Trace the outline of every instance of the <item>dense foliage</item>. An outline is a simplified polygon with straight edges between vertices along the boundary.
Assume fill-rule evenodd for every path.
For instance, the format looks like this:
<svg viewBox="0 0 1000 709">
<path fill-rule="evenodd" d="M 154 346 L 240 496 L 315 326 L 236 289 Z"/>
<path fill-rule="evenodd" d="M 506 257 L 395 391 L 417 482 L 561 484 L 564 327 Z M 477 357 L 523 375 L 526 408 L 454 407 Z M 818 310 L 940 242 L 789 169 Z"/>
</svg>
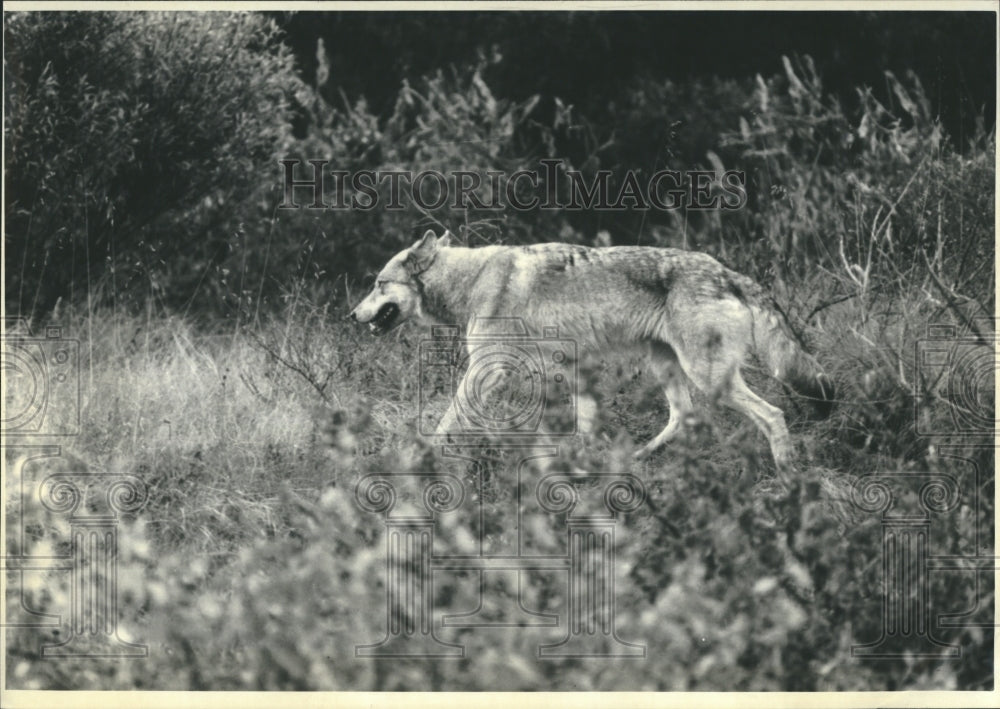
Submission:
<svg viewBox="0 0 1000 709">
<path fill-rule="evenodd" d="M 526 82 L 524 65 L 508 68 L 511 46 L 455 31 L 453 48 L 394 53 L 399 82 L 360 98 L 367 82 L 343 74 L 360 61 L 344 48 L 294 29 L 304 16 L 281 17 L 304 74 L 271 22 L 252 14 L 91 13 L 83 17 L 38 12 L 5 18 L 8 89 L 7 308 L 80 340 L 80 435 L 61 442 L 61 457 L 30 460 L 7 448 L 8 553 L 47 558 L 67 551 L 68 518 L 40 504 L 35 492 L 49 472 L 126 472 L 144 481 L 145 507 L 120 516 L 119 636 L 149 646 L 147 659 L 42 659 L 38 646 L 65 636 L 66 628 L 7 627 L 7 686 L 92 689 L 763 690 L 983 689 L 993 684 L 993 575 L 968 569 L 930 574 L 923 610 L 952 617 L 931 632 L 962 652 L 916 655 L 905 637 L 882 659 L 853 657 L 852 646 L 877 640 L 884 625 L 884 519 L 856 487 L 866 476 L 891 474 L 897 514 L 924 514 L 933 501 L 928 551 L 935 556 L 989 557 L 995 533 L 994 454 L 986 427 L 968 429 L 968 409 L 993 415 L 995 133 L 990 120 L 958 141 L 941 121 L 919 74 L 881 65 L 882 87 L 828 88 L 821 68 L 832 60 L 788 55 L 759 73 L 685 79 L 638 69 L 621 78 L 594 72 L 602 91 L 586 100 L 591 58 L 573 81 L 555 82 L 536 61 L 537 84 Z M 407 325 L 378 341 L 339 319 L 382 261 L 427 228 L 450 229 L 471 245 L 554 240 L 670 246 L 708 251 L 771 288 L 838 387 L 836 409 L 826 422 L 800 422 L 800 403 L 751 365 L 752 386 L 787 411 L 799 458 L 792 486 L 778 484 L 766 443 L 751 424 L 699 397 L 699 417 L 685 437 L 643 463 L 628 455 L 662 427 L 669 413 L 652 376 L 638 360 L 612 357 L 581 372 L 580 385 L 596 411 L 595 430 L 568 440 L 550 469 L 574 477 L 583 498 L 598 473 L 636 476 L 647 491 L 642 506 L 618 517 L 616 551 L 617 634 L 646 646 L 645 658 L 537 658 L 537 645 L 559 641 L 566 627 L 441 628 L 441 617 L 519 598 L 533 612 L 564 614 L 571 594 L 562 571 L 524 573 L 520 588 L 488 584 L 482 600 L 474 571 L 434 571 L 436 634 L 466 647 L 464 659 L 358 659 L 354 646 L 378 642 L 386 633 L 386 529 L 380 516 L 358 505 L 354 487 L 369 473 L 453 476 L 465 485 L 466 502 L 437 520 L 435 554 L 473 554 L 479 542 L 502 546 L 522 532 L 535 548 L 558 554 L 566 539 L 566 515 L 538 512 L 515 531 L 508 511 L 537 480 L 511 485 L 509 462 L 493 450 L 465 463 L 445 459 L 417 433 L 420 327 Z M 628 170 L 736 169 L 747 172 L 748 205 L 733 212 L 423 210 L 409 200 L 398 210 L 281 210 L 280 158 L 325 159 L 338 170 L 531 170 L 546 156 L 589 174 L 609 168 L 616 186 Z M 8 608 L 65 615 L 73 593 L 67 573 L 38 571 L 8 576 Z M 558 34 L 556 72 L 588 37 L 610 36 L 596 56 L 624 41 L 587 14 L 542 22 L 533 43 Z M 988 358 L 972 380 L 926 364 L 920 353 L 929 346 Z M 359 43 L 380 32 L 385 46 L 424 26 L 415 14 L 396 25 L 351 19 Z M 957 495 L 925 489 L 931 478 L 955 480 Z M 928 341 L 928 326 L 951 326 L 951 339 Z M 652 41 L 640 31 L 634 58 Z M 18 444 L 52 443 L 36 434 Z M 420 502 L 411 489 L 399 504 Z"/>
<path fill-rule="evenodd" d="M 5 15 L 5 71 L 9 109 L 5 120 L 7 285 L 8 310 L 28 315 L 48 312 L 58 299 L 92 293 L 139 292 L 143 299 L 161 297 L 225 248 L 225 236 L 213 232 L 220 213 L 230 214 L 260 180 L 259 173 L 271 167 L 290 136 L 291 97 L 300 86 L 289 50 L 281 43 L 274 24 L 254 14 L 178 13 L 38 13 Z"/>
</svg>

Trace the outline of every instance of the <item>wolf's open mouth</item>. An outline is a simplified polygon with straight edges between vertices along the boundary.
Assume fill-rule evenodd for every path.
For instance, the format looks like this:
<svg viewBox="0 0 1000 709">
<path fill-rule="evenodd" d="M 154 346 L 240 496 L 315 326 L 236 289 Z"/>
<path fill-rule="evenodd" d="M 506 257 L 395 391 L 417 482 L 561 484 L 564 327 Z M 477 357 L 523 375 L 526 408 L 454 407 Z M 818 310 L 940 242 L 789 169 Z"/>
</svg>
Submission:
<svg viewBox="0 0 1000 709">
<path fill-rule="evenodd" d="M 381 335 L 389 331 L 395 323 L 399 314 L 399 307 L 394 303 L 389 302 L 382 306 L 376 315 L 369 323 L 369 327 L 372 333 L 376 335 Z"/>
</svg>

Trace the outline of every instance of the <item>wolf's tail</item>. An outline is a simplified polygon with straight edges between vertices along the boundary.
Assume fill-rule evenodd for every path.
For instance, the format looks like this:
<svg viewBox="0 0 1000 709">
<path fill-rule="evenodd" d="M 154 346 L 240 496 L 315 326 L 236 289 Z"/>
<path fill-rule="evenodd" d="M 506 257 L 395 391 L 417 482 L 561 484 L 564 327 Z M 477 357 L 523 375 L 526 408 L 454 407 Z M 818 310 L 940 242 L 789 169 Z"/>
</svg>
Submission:
<svg viewBox="0 0 1000 709">
<path fill-rule="evenodd" d="M 769 369 L 771 374 L 788 385 L 799 394 L 808 399 L 815 412 L 817 418 L 826 418 L 832 411 L 835 394 L 834 385 L 813 356 L 806 351 L 783 314 L 769 297 L 763 296 L 749 306 L 753 316 L 755 348 L 758 356 Z"/>
</svg>

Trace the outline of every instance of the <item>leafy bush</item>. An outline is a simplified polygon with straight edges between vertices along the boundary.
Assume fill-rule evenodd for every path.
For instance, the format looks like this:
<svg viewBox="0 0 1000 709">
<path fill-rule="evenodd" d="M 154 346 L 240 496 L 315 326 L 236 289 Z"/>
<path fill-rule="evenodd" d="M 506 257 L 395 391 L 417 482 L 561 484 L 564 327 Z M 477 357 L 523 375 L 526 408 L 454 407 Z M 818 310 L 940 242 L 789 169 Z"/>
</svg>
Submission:
<svg viewBox="0 0 1000 709">
<path fill-rule="evenodd" d="M 196 279 L 226 245 L 211 228 L 219 212 L 233 213 L 290 137 L 293 94 L 301 90 L 289 50 L 283 45 L 273 23 L 251 13 L 32 12 L 5 16 L 5 73 L 10 83 L 5 138 L 7 149 L 7 307 L 24 315 L 47 312 L 58 298 L 105 292 L 117 298 L 137 288 L 140 296 L 162 297 L 166 288 L 183 287 L 186 279 Z"/>
<path fill-rule="evenodd" d="M 639 464 L 629 458 L 635 444 L 659 428 L 667 413 L 649 373 L 615 376 L 616 360 L 580 377 L 583 390 L 596 401 L 597 421 L 590 439 L 570 439 L 545 471 L 529 466 L 519 489 L 508 457 L 486 450 L 469 462 L 444 459 L 415 434 L 417 402 L 413 329 L 404 325 L 395 341 L 361 336 L 299 302 L 283 316 L 247 332 L 204 338 L 181 321 L 144 321 L 119 315 L 65 322 L 70 331 L 95 333 L 81 366 L 94 377 L 86 389 L 83 436 L 56 462 L 9 467 L 14 477 L 7 481 L 8 535 L 11 556 L 65 553 L 66 518 L 38 506 L 34 486 L 49 472 L 122 471 L 141 477 L 150 493 L 146 506 L 120 523 L 119 628 L 123 637 L 150 645 L 147 659 L 86 658 L 56 662 L 38 657 L 38 643 L 55 641 L 53 629 L 7 628 L 9 687 L 191 689 L 392 689 L 847 690 L 991 687 L 992 635 L 976 623 L 992 616 L 992 598 L 970 573 L 934 573 L 929 588 L 933 612 L 974 612 L 954 628 L 934 628 L 935 637 L 962 646 L 962 660 L 905 656 L 868 662 L 851 657 L 852 645 L 876 640 L 882 625 L 882 523 L 849 495 L 856 475 L 897 471 L 953 476 L 963 490 L 960 507 L 932 518 L 930 554 L 969 555 L 976 540 L 992 539 L 992 452 L 979 451 L 980 479 L 966 463 L 941 457 L 913 465 L 819 428 L 796 434 L 804 450 L 794 490 L 783 491 L 774 478 L 766 442 L 751 424 L 706 405 L 699 423 L 661 454 Z M 530 509 L 541 473 L 568 473 L 585 497 L 591 473 L 637 475 L 647 490 L 643 505 L 618 520 L 615 555 L 618 635 L 647 645 L 646 658 L 536 658 L 537 645 L 561 640 L 570 596 L 564 572 L 523 573 L 520 598 L 531 611 L 562 614 L 560 626 L 528 628 L 437 628 L 440 639 L 466 644 L 466 658 L 356 658 L 354 646 L 378 642 L 386 633 L 386 526 L 355 500 L 355 484 L 371 472 L 457 477 L 467 498 L 455 511 L 437 516 L 434 554 L 467 555 L 520 534 L 540 553 L 560 554 L 566 539 L 566 516 Z M 477 573 L 435 571 L 435 618 L 511 601 L 515 591 L 490 582 L 481 593 Z M 65 613 L 71 589 L 67 573 L 27 574 L 25 604 L 34 612 Z M 897 490 L 897 513 L 919 513 L 916 487 Z M 419 506 L 420 487 L 400 486 L 399 507 Z M 519 502 L 527 511 L 523 529 L 514 530 L 509 509 Z M 18 606 L 19 579 L 10 578 L 8 608 Z"/>
<path fill-rule="evenodd" d="M 521 168 L 534 169 L 539 146 L 527 143 L 526 133 L 546 132 L 532 120 L 538 97 L 517 104 L 496 99 L 482 77 L 486 60 L 468 71 L 439 72 L 412 84 L 402 83 L 392 113 L 382 118 L 372 112 L 364 100 L 334 108 L 317 96 L 309 106 L 311 131 L 292 146 L 283 158 L 299 161 L 293 176 L 300 181 L 313 177 L 309 160 L 326 160 L 324 171 L 407 171 L 412 176 L 431 170 L 447 176 L 456 169 L 477 174 L 483 183 L 474 193 L 487 205 L 494 199 L 487 170 L 503 171 L 508 175 Z M 561 221 L 551 214 L 453 208 L 453 182 L 449 176 L 449 200 L 432 212 L 413 202 L 404 180 L 398 208 L 386 209 L 391 202 L 389 180 L 379 183 L 377 209 L 312 209 L 310 188 L 300 188 L 294 196 L 299 209 L 275 209 L 284 199 L 283 185 L 277 180 L 259 206 L 257 226 L 242 224 L 241 243 L 224 266 L 247 283 L 261 286 L 250 291 L 255 298 L 261 292 L 274 306 L 276 297 L 286 291 L 290 279 L 301 279 L 315 298 L 330 298 L 326 275 L 346 276 L 350 284 L 373 274 L 391 256 L 431 226 L 440 232 L 447 228 L 474 244 L 532 239 L 532 233 L 557 234 Z M 325 202 L 329 205 L 369 200 L 346 183 L 343 192 L 327 173 Z M 434 180 L 424 186 L 426 199 L 438 197 Z M 231 281 L 221 291 L 235 299 Z M 275 169 L 274 176 L 280 180 L 284 174 Z M 207 287 L 220 287 L 217 279 Z"/>
<path fill-rule="evenodd" d="M 995 135 L 980 131 L 960 153 L 944 133 L 918 78 L 910 73 L 904 83 L 889 71 L 884 75 L 892 93 L 881 102 L 870 88 L 858 88 L 859 107 L 856 116 L 848 116 L 837 100 L 827 93 L 808 55 L 796 64 L 785 57 L 785 74 L 765 80 L 759 76 L 747 116 L 740 118 L 739 129 L 722 135 L 722 144 L 739 152 L 739 166 L 748 171 L 750 203 L 737 227 L 763 248 L 755 254 L 758 267 L 765 261 L 779 274 L 807 275 L 820 266 L 838 272 L 863 289 L 898 286 L 926 276 L 929 267 L 963 295 L 975 298 L 988 309 L 992 304 L 992 264 L 985 264 L 993 249 L 993 206 L 988 187 L 992 182 Z"/>
</svg>

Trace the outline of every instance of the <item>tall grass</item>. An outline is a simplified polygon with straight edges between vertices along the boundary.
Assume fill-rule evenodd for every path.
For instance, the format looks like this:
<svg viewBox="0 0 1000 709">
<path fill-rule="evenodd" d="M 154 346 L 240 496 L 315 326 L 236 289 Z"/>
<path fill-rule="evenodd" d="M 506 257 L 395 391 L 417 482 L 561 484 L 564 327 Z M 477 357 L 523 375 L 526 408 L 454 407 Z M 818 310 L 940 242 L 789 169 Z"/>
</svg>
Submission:
<svg viewBox="0 0 1000 709">
<path fill-rule="evenodd" d="M 662 427 L 669 413 L 653 378 L 640 362 L 614 357 L 587 365 L 579 381 L 596 414 L 590 432 L 566 439 L 548 470 L 569 473 L 585 489 L 588 473 L 634 474 L 647 488 L 643 506 L 621 517 L 615 534 L 618 636 L 647 645 L 645 659 L 578 658 L 539 660 L 536 645 L 559 641 L 566 628 L 437 628 L 439 638 L 467 645 L 464 660 L 356 658 L 354 646 L 376 642 L 385 635 L 385 529 L 379 517 L 356 504 L 353 486 L 368 473 L 452 474 L 466 486 L 467 503 L 437 521 L 435 554 L 474 554 L 480 528 L 487 544 L 504 545 L 514 533 L 509 508 L 518 495 L 501 450 L 484 450 L 477 461 L 448 460 L 417 434 L 419 326 L 407 325 L 378 340 L 343 323 L 340 293 L 320 295 L 329 279 L 305 267 L 279 309 L 265 307 L 237 287 L 233 317 L 207 326 L 150 305 L 145 313 L 68 307 L 49 319 L 81 342 L 81 433 L 63 442 L 62 463 L 19 463 L 17 448 L 8 449 L 8 539 L 20 524 L 26 531 L 23 555 L 63 549 L 66 520 L 34 503 L 20 508 L 19 481 L 30 491 L 52 466 L 130 472 L 144 480 L 150 496 L 141 512 L 122 516 L 119 568 L 121 633 L 151 647 L 146 660 L 46 660 L 38 657 L 38 643 L 54 639 L 54 631 L 7 628 L 8 686 L 92 689 L 417 689 L 832 690 L 990 688 L 993 680 L 993 597 L 974 573 L 934 573 L 929 585 L 934 613 L 974 611 L 957 627 L 933 629 L 938 638 L 962 647 L 962 660 L 906 655 L 871 662 L 852 658 L 851 645 L 875 640 L 882 626 L 882 519 L 851 502 L 850 487 L 860 476 L 891 471 L 954 477 L 963 492 L 958 507 L 932 520 L 931 553 L 953 555 L 990 552 L 974 544 L 994 538 L 993 449 L 954 434 L 956 391 L 922 365 L 917 353 L 931 325 L 952 325 L 970 347 L 991 352 L 993 295 L 992 226 L 993 134 L 983 134 L 963 153 L 938 136 L 916 87 L 892 84 L 906 121 L 869 99 L 856 119 L 826 99 L 814 74 L 788 63 L 785 75 L 757 84 L 756 116 L 728 138 L 726 159 L 741 155 L 757 182 L 759 201 L 733 220 L 707 220 L 695 241 L 771 286 L 837 385 L 837 406 L 828 421 L 806 422 L 798 402 L 751 364 L 751 385 L 787 411 L 799 461 L 791 490 L 777 483 L 766 442 L 750 423 L 696 395 L 700 415 L 683 437 L 646 462 L 633 462 L 628 454 Z M 435 571 L 435 619 L 513 597 L 515 590 L 489 584 L 481 600 L 476 573 Z M 533 612 L 566 613 L 566 577 L 542 571 L 524 575 L 521 600 Z M 70 591 L 65 573 L 27 574 L 24 603 L 35 612 L 63 612 Z M 538 550 L 562 550 L 566 518 L 538 513 L 520 531 Z M 919 512 L 917 489 L 898 491 L 898 511 Z M 992 411 L 991 386 L 980 382 L 980 408 Z M 437 102 L 448 96 L 439 78 L 425 87 Z M 335 119 L 359 126 L 361 107 Z M 486 92 L 474 89 L 475 106 L 488 104 Z M 18 445 L 52 442 L 26 437 Z"/>
<path fill-rule="evenodd" d="M 876 687 L 984 687 L 992 677 L 989 634 L 972 626 L 948 633 L 967 653 L 961 665 L 930 659 L 860 664 L 850 659 L 850 647 L 880 628 L 880 527 L 877 518 L 850 506 L 850 476 L 920 465 L 966 478 L 969 470 L 932 457 L 912 434 L 912 402 L 880 379 L 889 367 L 865 340 L 893 338 L 872 318 L 863 330 L 846 328 L 858 315 L 857 306 L 841 306 L 839 338 L 818 337 L 820 356 L 837 378 L 842 399 L 832 419 L 819 425 L 792 423 L 800 454 L 800 492 L 790 496 L 775 481 L 766 443 L 750 424 L 701 400 L 706 412 L 686 437 L 646 463 L 632 463 L 627 454 L 661 426 L 667 414 L 652 377 L 634 361 L 605 361 L 583 377 L 599 413 L 595 436 L 567 440 L 555 469 L 636 474 L 648 488 L 647 505 L 623 519 L 618 550 L 618 634 L 648 643 L 647 660 L 535 660 L 534 646 L 559 639 L 559 629 L 442 630 L 441 638 L 467 644 L 466 661 L 396 660 L 391 664 L 354 658 L 353 646 L 377 641 L 384 633 L 384 531 L 377 516 L 357 507 L 352 485 L 367 472 L 452 472 L 481 495 L 485 517 L 499 534 L 510 528 L 503 459 L 494 460 L 496 475 L 484 488 L 476 468 L 441 460 L 414 432 L 418 408 L 412 352 L 421 333 L 408 325 L 387 339 L 366 338 L 332 319 L 313 320 L 300 302 L 296 314 L 256 326 L 251 331 L 201 336 L 177 318 L 140 318 L 109 313 L 67 318 L 67 330 L 94 333 L 84 358 L 83 430 L 64 455 L 93 469 L 139 474 L 149 489 L 147 507 L 123 522 L 121 570 L 122 624 L 128 636 L 151 644 L 148 660 L 47 662 L 37 656 L 38 631 L 8 631 L 10 683 L 17 686 L 97 688 L 426 689 L 592 688 L 597 689 L 870 689 Z M 474 575 L 436 572 L 439 612 L 469 611 L 479 603 Z M 434 553 L 470 553 L 476 528 L 474 506 L 442 519 Z M 567 598 L 558 575 L 541 573 L 527 579 L 523 600 L 533 610 L 559 612 Z M 31 581 L 29 603 L 37 610 L 55 610 L 65 598 L 67 578 L 57 574 Z M 27 511 L 21 522 L 38 530 L 29 545 L 56 544 L 66 522 L 39 508 Z M 944 606 L 982 603 L 969 579 L 939 579 L 934 589 Z M 540 517 L 530 533 L 540 548 L 559 549 L 564 519 Z M 953 517 L 950 545 L 965 545 L 985 518 Z M 857 377 L 859 360 L 876 374 Z M 781 401 L 777 388 L 760 380 L 771 397 Z"/>
</svg>

